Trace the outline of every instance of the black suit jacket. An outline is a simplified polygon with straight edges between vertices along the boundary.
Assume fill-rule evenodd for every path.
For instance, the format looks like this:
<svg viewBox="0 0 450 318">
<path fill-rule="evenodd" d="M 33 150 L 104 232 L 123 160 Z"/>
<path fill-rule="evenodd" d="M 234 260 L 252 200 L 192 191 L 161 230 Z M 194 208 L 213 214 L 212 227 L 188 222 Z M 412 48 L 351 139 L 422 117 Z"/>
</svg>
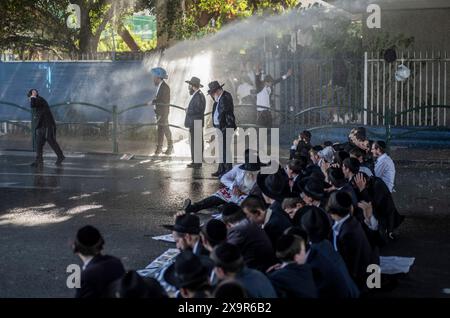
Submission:
<svg viewBox="0 0 450 318">
<path fill-rule="evenodd" d="M 275 201 L 269 208 L 272 212 L 272 213 L 268 221 L 264 226 L 264 229 L 271 241 L 274 248 L 275 248 L 279 237 L 281 236 L 286 229 L 292 226 L 292 224 L 289 217 L 283 209 L 282 210 L 281 204 Z"/>
<path fill-rule="evenodd" d="M 311 244 L 306 262 L 312 267 L 313 276 L 319 292 L 319 297 L 328 299 L 353 298 L 359 297 L 359 291 L 355 283 L 349 274 L 345 263 L 340 255 L 336 252 L 331 244 L 327 239 L 322 241 Z"/>
<path fill-rule="evenodd" d="M 244 259 L 245 264 L 250 268 L 256 269 L 264 272 L 271 266 L 277 262 L 271 242 L 264 230 L 262 230 L 260 226 L 246 219 L 228 230 L 227 241 L 232 244 L 237 245 L 240 249 Z"/>
<path fill-rule="evenodd" d="M 279 297 L 282 298 L 318 298 L 318 291 L 313 278 L 313 274 L 310 265 L 307 264 L 301 265 L 294 263 L 290 263 L 284 267 L 269 274 L 269 278 L 276 290 Z"/>
<path fill-rule="evenodd" d="M 374 176 L 370 178 L 366 188 L 361 192 L 355 189 L 359 201 L 363 201 L 372 202 L 374 217 L 378 220 L 380 237 L 386 240 L 387 233 L 391 232 L 395 229 L 402 223 L 404 216 L 400 215 L 396 207 L 391 193 L 382 179 Z"/>
<path fill-rule="evenodd" d="M 212 114 L 214 127 L 222 130 L 226 128 L 232 128 L 236 129 L 236 126 L 234 112 L 234 106 L 233 99 L 230 93 L 224 90 L 223 93 L 218 103 L 214 101 Z M 219 115 L 218 117 L 219 121 L 219 125 L 214 124 L 214 115 L 218 108 Z"/>
<path fill-rule="evenodd" d="M 343 223 L 336 241 L 338 250 L 344 261 L 351 276 L 360 288 L 365 286 L 365 282 L 367 277 L 367 267 L 371 264 L 379 264 L 379 259 L 377 259 L 366 235 L 359 221 L 351 215 L 347 220 Z"/>
<path fill-rule="evenodd" d="M 56 123 L 52 114 L 49 106 L 46 100 L 40 96 L 35 97 L 31 97 L 30 102 L 31 108 L 35 111 L 33 120 L 36 126 L 35 127 L 36 129 L 41 128 L 47 128 L 56 127 Z"/>
<path fill-rule="evenodd" d="M 204 114 L 206 106 L 206 100 L 204 94 L 199 90 L 198 90 L 191 99 L 186 111 L 186 115 L 184 125 L 187 128 L 193 128 L 194 126 L 194 120 L 201 120 L 202 122 L 202 128 L 204 124 Z"/>
<path fill-rule="evenodd" d="M 125 270 L 120 260 L 116 257 L 105 255 L 97 255 L 89 262 L 85 270 L 82 271 L 81 276 L 81 288 L 77 289 L 75 297 L 78 298 L 102 298 L 107 297 L 110 293 L 109 289 L 113 282 L 120 278 L 125 274 Z"/>
<path fill-rule="evenodd" d="M 153 99 L 152 103 L 155 107 L 155 114 L 156 114 L 158 118 L 158 122 L 165 123 L 167 123 L 170 109 L 170 88 L 167 83 L 163 81 L 155 98 Z"/>
</svg>

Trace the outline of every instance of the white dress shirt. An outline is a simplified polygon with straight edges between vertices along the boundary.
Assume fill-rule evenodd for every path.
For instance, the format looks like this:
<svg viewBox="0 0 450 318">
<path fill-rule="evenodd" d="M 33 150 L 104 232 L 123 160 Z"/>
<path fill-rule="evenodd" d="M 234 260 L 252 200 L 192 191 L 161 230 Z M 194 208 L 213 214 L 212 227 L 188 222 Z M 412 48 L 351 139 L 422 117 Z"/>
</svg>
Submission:
<svg viewBox="0 0 450 318">
<path fill-rule="evenodd" d="M 157 88 L 157 92 L 156 90 L 155 98 L 158 94 L 161 86 L 162 85 L 163 81 L 161 81 L 158 85 Z"/>
<path fill-rule="evenodd" d="M 217 98 L 217 101 L 216 99 L 217 104 L 213 118 L 214 124 L 215 126 L 219 126 L 220 122 L 219 124 L 219 102 L 221 97 L 223 93 Z"/>
<path fill-rule="evenodd" d="M 380 178 L 384 181 L 388 188 L 390 192 L 393 192 L 396 171 L 395 170 L 395 166 L 393 161 L 386 153 L 378 157 L 378 158 L 375 163 L 375 176 Z"/>
<path fill-rule="evenodd" d="M 262 107 L 257 107 L 257 111 L 263 111 L 268 110 L 267 108 L 263 108 L 263 107 L 267 107 L 270 108 L 270 100 L 271 88 L 267 86 L 265 86 L 257 95 L 257 106 L 264 106 Z"/>
<path fill-rule="evenodd" d="M 237 93 L 240 105 L 241 104 L 243 104 L 243 98 L 247 97 L 247 96 L 251 95 L 251 91 L 255 88 L 253 86 L 248 83 L 243 83 L 238 86 Z"/>
</svg>

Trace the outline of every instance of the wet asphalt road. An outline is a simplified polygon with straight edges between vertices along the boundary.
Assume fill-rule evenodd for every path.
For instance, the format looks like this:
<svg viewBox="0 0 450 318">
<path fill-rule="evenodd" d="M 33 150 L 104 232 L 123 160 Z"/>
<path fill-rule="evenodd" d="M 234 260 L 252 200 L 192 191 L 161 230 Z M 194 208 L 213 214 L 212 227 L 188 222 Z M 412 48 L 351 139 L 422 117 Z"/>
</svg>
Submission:
<svg viewBox="0 0 450 318">
<path fill-rule="evenodd" d="M 74 292 L 66 287 L 66 268 L 69 264 L 81 262 L 71 253 L 70 243 L 78 228 L 89 223 L 100 229 L 106 239 L 105 251 L 122 259 L 126 269 L 138 269 L 143 268 L 172 244 L 151 240 L 152 236 L 168 233 L 160 225 L 171 223 L 173 214 L 180 209 L 185 198 L 199 199 L 215 191 L 218 187 L 218 181 L 209 175 L 215 170 L 215 165 L 206 165 L 199 171 L 185 168 L 186 161 L 178 160 L 137 159 L 125 161 L 113 156 L 71 154 L 62 169 L 56 169 L 53 164 L 54 158 L 47 158 L 43 171 L 37 172 L 28 166 L 32 158 L 28 152 L 0 152 L 0 159 L 0 291 L 0 297 L 72 297 Z M 376 297 L 447 297 L 443 290 L 450 287 L 450 212 L 449 208 L 450 166 L 408 166 L 398 167 L 397 191 L 394 195 L 400 211 L 408 217 L 400 230 L 400 239 L 382 251 L 382 255 L 392 255 L 416 257 L 416 261 L 410 273 L 400 279 L 398 285 L 393 291 L 379 293 Z"/>
</svg>

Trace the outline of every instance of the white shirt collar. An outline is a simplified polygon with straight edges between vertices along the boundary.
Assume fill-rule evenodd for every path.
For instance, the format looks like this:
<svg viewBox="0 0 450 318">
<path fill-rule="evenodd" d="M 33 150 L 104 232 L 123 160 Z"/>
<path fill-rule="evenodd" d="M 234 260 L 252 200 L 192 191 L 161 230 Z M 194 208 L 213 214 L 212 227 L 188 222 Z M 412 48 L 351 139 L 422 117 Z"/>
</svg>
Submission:
<svg viewBox="0 0 450 318">
<path fill-rule="evenodd" d="M 164 81 L 161 81 L 158 85 L 156 93 L 156 96 L 158 94 L 161 86 Z"/>
<path fill-rule="evenodd" d="M 272 213 L 273 213 L 271 208 L 268 208 L 266 212 L 264 223 L 263 222 L 262 228 L 264 228 L 264 227 L 269 221 L 271 217 Z"/>
<path fill-rule="evenodd" d="M 336 236 L 338 235 L 343 224 L 351 215 L 349 213 L 348 215 L 338 221 L 335 222 L 332 228 Z"/>
<path fill-rule="evenodd" d="M 84 262 L 82 269 L 85 270 L 88 265 L 92 260 L 94 257 L 95 256 L 89 256 L 89 258 L 88 256 Z"/>
</svg>

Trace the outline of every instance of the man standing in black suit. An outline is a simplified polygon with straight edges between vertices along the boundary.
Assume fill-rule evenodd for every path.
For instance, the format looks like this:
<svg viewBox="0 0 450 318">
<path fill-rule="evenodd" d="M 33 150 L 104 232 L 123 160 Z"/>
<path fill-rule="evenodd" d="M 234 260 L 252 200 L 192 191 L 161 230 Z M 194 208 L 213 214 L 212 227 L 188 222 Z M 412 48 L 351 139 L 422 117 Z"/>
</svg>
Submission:
<svg viewBox="0 0 450 318">
<path fill-rule="evenodd" d="M 56 140 L 56 123 L 46 100 L 40 96 L 36 89 L 31 89 L 27 95 L 30 100 L 31 108 L 35 111 L 33 120 L 35 124 L 36 147 L 37 145 L 36 154 L 36 158 L 35 162 L 31 164 L 32 167 L 41 168 L 43 167 L 43 147 L 47 141 L 57 156 L 57 160 L 55 164 L 60 167 L 65 158 L 65 157 L 59 145 Z"/>
<path fill-rule="evenodd" d="M 203 137 L 204 115 L 205 110 L 206 106 L 206 102 L 205 97 L 200 89 L 204 86 L 200 84 L 200 79 L 196 77 L 193 77 L 188 81 L 185 82 L 189 84 L 189 91 L 191 98 L 188 106 L 186 110 L 185 127 L 189 129 L 190 137 L 191 163 L 186 166 L 189 168 L 199 168 L 202 166 L 203 156 Z M 194 156 L 195 152 L 195 141 L 201 142 L 201 157 Z M 194 125 L 195 121 L 201 121 L 201 130 L 195 132 Z M 200 152 L 200 149 L 196 150 Z"/>
<path fill-rule="evenodd" d="M 119 279 L 125 274 L 125 270 L 120 259 L 115 257 L 101 254 L 104 244 L 104 240 L 99 231 L 94 227 L 89 225 L 80 229 L 72 246 L 73 252 L 79 256 L 83 262 L 83 270 L 81 274 L 81 286 L 76 292 L 75 298 L 104 298 L 109 296 L 114 282 Z"/>
<path fill-rule="evenodd" d="M 236 129 L 237 127 L 235 122 L 234 107 L 233 99 L 231 94 L 223 89 L 224 85 L 220 85 L 216 80 L 208 84 L 209 88 L 208 93 L 214 100 L 212 115 L 213 123 L 213 127 L 220 129 L 223 138 L 222 151 L 222 161 L 219 165 L 218 170 L 211 175 L 219 178 L 227 172 L 232 169 L 232 163 L 227 161 L 227 154 L 230 150 L 230 144 L 231 140 L 228 140 L 226 134 L 226 129 L 229 128 Z"/>
<path fill-rule="evenodd" d="M 151 69 L 151 72 L 153 76 L 154 85 L 157 87 L 156 95 L 151 104 L 155 107 L 155 112 L 158 126 L 157 133 L 157 147 L 155 151 L 155 155 L 158 155 L 162 153 L 162 148 L 164 139 L 164 135 L 167 140 L 167 149 L 163 154 L 169 155 L 173 153 L 173 146 L 172 135 L 169 126 L 169 121 L 168 121 L 170 109 L 170 89 L 168 85 L 164 80 L 168 78 L 167 72 L 163 69 L 159 67 Z"/>
</svg>

